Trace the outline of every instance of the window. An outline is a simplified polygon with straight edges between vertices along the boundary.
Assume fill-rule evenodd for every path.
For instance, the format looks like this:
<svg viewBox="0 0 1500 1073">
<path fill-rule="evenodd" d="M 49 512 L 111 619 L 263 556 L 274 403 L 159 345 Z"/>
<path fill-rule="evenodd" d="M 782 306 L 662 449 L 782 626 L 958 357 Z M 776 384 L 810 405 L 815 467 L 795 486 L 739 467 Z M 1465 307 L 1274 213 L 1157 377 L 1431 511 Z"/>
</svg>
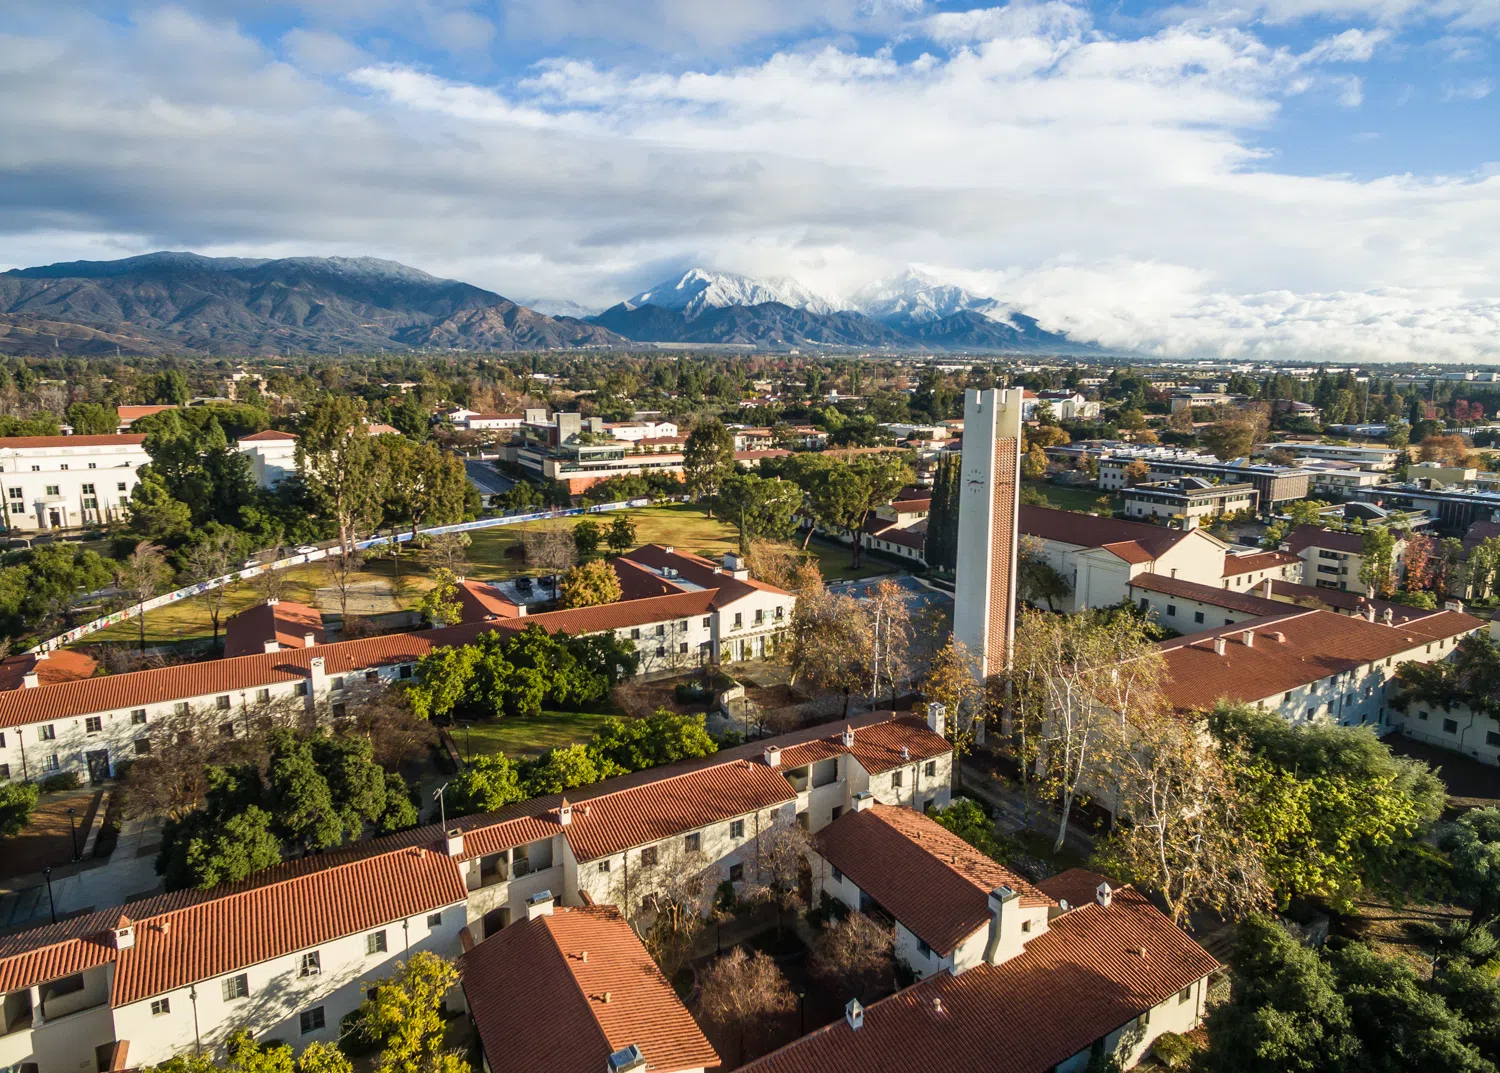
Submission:
<svg viewBox="0 0 1500 1073">
<path fill-rule="evenodd" d="M 1205 620 L 1204 612 L 1200 611 L 1194 613 L 1194 620 L 1195 624 L 1203 624 Z"/>
<path fill-rule="evenodd" d="M 413 674 L 413 666 L 408 664 L 404 665 L 401 665 L 399 669 L 399 679 L 410 679 Z"/>
<path fill-rule="evenodd" d="M 734 616 L 733 623 L 733 628 L 741 628 L 743 624 L 743 616 L 741 612 L 736 612 Z"/>
<path fill-rule="evenodd" d="M 830 821 L 837 820 L 842 814 L 842 806 L 834 806 L 831 811 Z"/>
<path fill-rule="evenodd" d="M 131 721 L 132 725 L 145 725 L 147 722 L 147 709 L 134 709 L 131 713 Z"/>
<path fill-rule="evenodd" d="M 45 494 L 48 496 L 58 496 L 60 493 L 60 488 L 56 485 L 47 485 Z"/>
<path fill-rule="evenodd" d="M 81 494 L 91 496 L 96 494 L 95 485 L 91 483 L 86 483 L 81 485 Z"/>
<path fill-rule="evenodd" d="M 640 851 L 640 862 L 642 867 L 655 867 L 658 859 L 657 847 L 648 847 Z"/>
<path fill-rule="evenodd" d="M 764 613 L 763 609 L 756 609 L 754 621 L 756 625 L 761 625 L 764 621 Z"/>
<path fill-rule="evenodd" d="M 24 497 L 23 489 L 14 487 L 9 489 L 9 498 L 13 500 L 22 500 Z"/>
<path fill-rule="evenodd" d="M 338 702 L 331 705 L 332 714 L 335 719 L 343 719 L 347 717 L 347 703 Z"/>
<path fill-rule="evenodd" d="M 54 772 L 60 770 L 60 761 L 59 754 L 54 753 L 45 759 L 44 770 L 50 771 Z"/>
<path fill-rule="evenodd" d="M 656 649 L 656 656 L 659 658 L 664 657 L 666 653 L 666 647 L 663 645 L 658 645 Z"/>
<path fill-rule="evenodd" d="M 655 628 L 655 636 L 661 637 L 665 635 L 665 624 L 658 624 Z"/>
<path fill-rule="evenodd" d="M 937 765 L 935 760 L 930 760 L 925 764 L 924 773 L 929 777 L 935 777 L 937 772 Z"/>
<path fill-rule="evenodd" d="M 269 689 L 258 689 L 256 695 L 256 703 L 269 703 L 271 698 L 271 693 Z"/>
<path fill-rule="evenodd" d="M 1456 720 L 1450 719 L 1444 719 L 1442 728 L 1444 733 L 1449 734 L 1456 734 L 1458 730 L 1458 725 Z"/>
<path fill-rule="evenodd" d="M 844 879 L 844 875 L 838 867 L 830 866 L 832 879 L 837 883 L 842 883 Z"/>
<path fill-rule="evenodd" d="M 429 929 L 435 928 L 441 925 L 442 921 L 442 912 L 428 914 L 426 922 Z"/>
<path fill-rule="evenodd" d="M 67 463 L 63 463 L 58 467 L 62 471 L 67 471 L 70 469 L 70 465 Z"/>
<path fill-rule="evenodd" d="M 0 779 L 8 779 L 10 776 L 10 769 L 8 764 L 0 764 Z"/>
<path fill-rule="evenodd" d="M 301 956 L 299 968 L 299 977 L 306 977 L 319 975 L 321 971 L 319 951 L 307 951 Z"/>
<path fill-rule="evenodd" d="M 141 756 L 150 755 L 151 747 L 149 738 L 142 737 L 135 739 L 133 743 L 135 756 Z"/>
<path fill-rule="evenodd" d="M 730 837 L 734 839 L 743 839 L 745 836 L 745 820 L 733 820 L 730 825 Z"/>
<path fill-rule="evenodd" d="M 730 865 L 729 874 L 729 882 L 742 882 L 744 875 L 744 865 L 741 863 L 735 863 Z"/>
<path fill-rule="evenodd" d="M 637 627 L 631 629 L 631 640 L 639 640 L 641 636 L 640 629 Z"/>
<path fill-rule="evenodd" d="M 336 676 L 331 679 L 331 690 L 340 691 L 346 689 L 344 676 Z"/>
<path fill-rule="evenodd" d="M 1500 747 L 1500 732 L 1491 731 L 1486 733 L 1486 744 L 1493 747 Z"/>
<path fill-rule="evenodd" d="M 1167 613 L 1169 617 L 1175 617 L 1177 614 L 1177 608 L 1175 604 L 1168 603 L 1167 608 Z"/>
<path fill-rule="evenodd" d="M 1022 921 L 1021 930 L 1024 933 L 1030 933 L 1032 930 L 1032 921 L 1028 919 Z"/>
<path fill-rule="evenodd" d="M 898 769 L 891 774 L 891 785 L 894 790 L 903 787 L 904 775 L 904 771 Z"/>
<path fill-rule="evenodd" d="M 387 951 L 387 935 L 385 929 L 367 934 L 367 955 L 373 955 L 379 953 L 383 953 Z"/>
<path fill-rule="evenodd" d="M 919 939 L 918 942 L 918 946 L 919 954 L 925 958 L 930 957 L 932 950 L 928 943 Z"/>
<path fill-rule="evenodd" d="M 1179 1004 L 1191 1001 L 1193 988 L 1191 984 L 1181 990 L 1178 994 L 1178 1000 Z"/>
<path fill-rule="evenodd" d="M 784 607 L 781 605 L 777 605 L 774 610 L 774 617 L 778 622 L 784 618 Z"/>
<path fill-rule="evenodd" d="M 688 643 L 685 641 L 679 643 L 678 650 L 679 654 L 684 654 L 688 652 Z"/>
<path fill-rule="evenodd" d="M 38 739 L 44 741 L 55 740 L 55 725 L 51 724 L 47 724 L 38 728 Z"/>
<path fill-rule="evenodd" d="M 170 1005 L 168 997 L 159 999 L 152 1000 L 150 1007 L 152 1016 L 162 1016 L 170 1013 Z"/>
<path fill-rule="evenodd" d="M 367 670 L 364 676 L 366 682 L 379 682 L 379 672 L 376 670 Z"/>
<path fill-rule="evenodd" d="M 709 628 L 711 625 L 711 616 L 707 616 L 702 619 L 702 624 L 701 622 L 703 628 Z"/>
<path fill-rule="evenodd" d="M 696 852 L 700 850 L 701 846 L 701 833 L 697 832 L 693 832 L 686 835 L 684 839 L 684 847 L 686 852 Z"/>
<path fill-rule="evenodd" d="M 1308 707 L 1305 714 L 1306 719 L 1311 720 L 1313 717 L 1316 709 L 1312 707 Z"/>
<path fill-rule="evenodd" d="M 102 718 L 98 716 L 90 716 L 85 718 L 85 725 L 86 733 L 91 734 L 95 734 L 101 732 L 102 728 Z"/>
<path fill-rule="evenodd" d="M 219 723 L 218 732 L 222 738 L 233 738 L 235 735 L 234 723 L 230 722 Z"/>
<path fill-rule="evenodd" d="M 1420 721 L 1427 721 L 1429 718 L 1429 713 L 1425 711 L 1420 711 L 1417 713 Z"/>
<path fill-rule="evenodd" d="M 325 1025 L 325 1018 L 324 1007 L 320 1006 L 301 1012 L 300 1017 L 300 1031 L 303 1035 L 323 1029 Z"/>
<path fill-rule="evenodd" d="M 307 697 L 309 690 L 308 682 L 299 682 L 294 685 L 294 695 L 300 697 Z"/>
<path fill-rule="evenodd" d="M 174 710 L 176 715 L 181 716 L 185 716 L 189 714 L 190 706 L 188 702 L 183 701 L 174 704 Z"/>
<path fill-rule="evenodd" d="M 607 875 L 611 870 L 611 862 L 609 859 L 605 859 L 598 862 L 597 872 Z"/>
<path fill-rule="evenodd" d="M 127 490 L 127 486 L 125 482 L 117 482 L 117 491 L 121 492 L 125 492 Z"/>
<path fill-rule="evenodd" d="M 227 695 L 221 695 L 216 698 L 216 708 L 221 711 L 225 711 L 231 709 L 231 698 Z"/>
<path fill-rule="evenodd" d="M 247 997 L 249 993 L 247 974 L 241 974 L 225 979 L 222 983 L 223 1000 L 228 1002 Z"/>
</svg>

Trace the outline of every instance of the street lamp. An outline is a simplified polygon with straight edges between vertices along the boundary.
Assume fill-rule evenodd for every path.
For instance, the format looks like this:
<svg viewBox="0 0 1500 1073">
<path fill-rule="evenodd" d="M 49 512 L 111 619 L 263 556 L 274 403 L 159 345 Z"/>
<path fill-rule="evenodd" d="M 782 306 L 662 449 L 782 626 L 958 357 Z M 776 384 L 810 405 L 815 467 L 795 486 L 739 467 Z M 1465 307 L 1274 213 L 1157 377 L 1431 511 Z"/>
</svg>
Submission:
<svg viewBox="0 0 1500 1073">
<path fill-rule="evenodd" d="M 51 923 L 56 924 L 56 919 L 55 904 L 50 877 L 51 867 L 46 867 L 43 871 L 46 882 L 48 892 Z"/>
<path fill-rule="evenodd" d="M 73 853 L 73 861 L 80 861 L 80 856 L 77 838 L 76 821 L 76 809 L 72 807 L 67 809 L 70 819 L 70 825 Z"/>
</svg>

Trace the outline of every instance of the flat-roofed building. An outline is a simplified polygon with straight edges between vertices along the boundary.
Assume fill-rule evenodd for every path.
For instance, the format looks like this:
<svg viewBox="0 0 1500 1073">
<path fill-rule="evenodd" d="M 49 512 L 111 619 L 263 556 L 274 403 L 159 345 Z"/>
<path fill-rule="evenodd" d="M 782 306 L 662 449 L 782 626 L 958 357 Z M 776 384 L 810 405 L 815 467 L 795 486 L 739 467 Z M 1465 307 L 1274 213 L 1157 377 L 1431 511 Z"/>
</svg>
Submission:
<svg viewBox="0 0 1500 1073">
<path fill-rule="evenodd" d="M 1257 509 L 1258 493 L 1251 483 L 1217 483 L 1198 477 L 1182 477 L 1171 481 L 1146 483 L 1127 487 L 1122 493 L 1125 515 L 1138 519 L 1179 519 L 1185 528 L 1195 528 L 1205 519 Z"/>
<path fill-rule="evenodd" d="M 4 487 L 4 520 L 8 529 L 23 531 L 69 530 L 123 519 L 141 467 L 151 461 L 144 447 L 144 434 L 0 437 L 0 480 Z"/>
</svg>

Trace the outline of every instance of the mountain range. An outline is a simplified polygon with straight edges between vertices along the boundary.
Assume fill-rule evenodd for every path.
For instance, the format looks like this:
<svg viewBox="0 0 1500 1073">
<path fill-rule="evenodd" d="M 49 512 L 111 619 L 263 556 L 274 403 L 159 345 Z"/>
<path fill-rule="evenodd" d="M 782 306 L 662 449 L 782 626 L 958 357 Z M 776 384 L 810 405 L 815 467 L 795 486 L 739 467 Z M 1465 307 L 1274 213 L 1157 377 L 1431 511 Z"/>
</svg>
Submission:
<svg viewBox="0 0 1500 1073">
<path fill-rule="evenodd" d="M 110 261 L 76 261 L 0 273 L 0 353 L 149 354 L 186 351 L 217 354 L 331 353 L 434 348 L 494 351 L 610 347 L 663 343 L 744 346 L 1073 353 L 1093 350 L 1001 305 L 913 271 L 865 289 L 845 301 L 817 294 L 792 280 L 753 278 L 695 268 L 594 315 L 570 301 L 537 302 L 546 312 L 465 283 L 433 276 L 396 262 L 369 258 L 240 258 L 164 252 Z"/>
</svg>

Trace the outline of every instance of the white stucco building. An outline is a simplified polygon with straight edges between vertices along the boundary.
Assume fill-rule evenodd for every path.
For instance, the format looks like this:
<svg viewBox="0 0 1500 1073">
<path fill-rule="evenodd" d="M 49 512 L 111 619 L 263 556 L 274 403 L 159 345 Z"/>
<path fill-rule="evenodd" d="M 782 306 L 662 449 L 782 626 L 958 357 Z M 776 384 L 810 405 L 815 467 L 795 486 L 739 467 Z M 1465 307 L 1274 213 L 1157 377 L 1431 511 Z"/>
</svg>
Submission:
<svg viewBox="0 0 1500 1073">
<path fill-rule="evenodd" d="M 4 520 L 9 529 L 21 531 L 42 531 L 68 529 L 122 519 L 138 478 L 139 467 L 149 462 L 142 435 L 103 435 L 19 437 L 0 438 L 0 480 L 4 486 Z"/>
</svg>

